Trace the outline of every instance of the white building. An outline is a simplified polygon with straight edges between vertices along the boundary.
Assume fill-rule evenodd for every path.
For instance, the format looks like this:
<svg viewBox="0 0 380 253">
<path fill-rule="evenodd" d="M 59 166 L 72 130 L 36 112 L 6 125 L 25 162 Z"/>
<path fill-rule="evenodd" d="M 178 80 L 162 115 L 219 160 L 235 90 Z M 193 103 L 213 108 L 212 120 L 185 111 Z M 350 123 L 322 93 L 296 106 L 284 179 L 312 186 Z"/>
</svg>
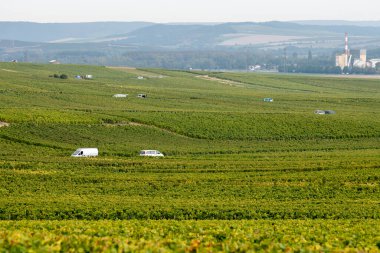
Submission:
<svg viewBox="0 0 380 253">
<path fill-rule="evenodd" d="M 376 68 L 376 66 L 379 62 L 380 64 L 380 59 L 372 59 L 368 61 L 370 62 L 372 67 L 375 68 Z"/>
<path fill-rule="evenodd" d="M 61 63 L 57 60 L 52 60 L 48 62 L 51 64 L 59 64 Z"/>
</svg>

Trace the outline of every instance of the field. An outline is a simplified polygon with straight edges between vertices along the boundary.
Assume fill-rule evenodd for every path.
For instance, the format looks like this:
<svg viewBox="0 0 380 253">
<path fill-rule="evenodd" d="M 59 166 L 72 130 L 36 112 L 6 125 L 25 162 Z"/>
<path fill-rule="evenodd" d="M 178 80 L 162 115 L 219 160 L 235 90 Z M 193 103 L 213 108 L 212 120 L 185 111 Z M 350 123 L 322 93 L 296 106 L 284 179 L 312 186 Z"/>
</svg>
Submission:
<svg viewBox="0 0 380 253">
<path fill-rule="evenodd" d="M 305 39 L 305 37 L 292 36 L 276 35 L 272 35 L 256 34 L 255 35 L 249 34 L 231 34 L 229 35 L 227 34 L 223 36 L 225 40 L 219 44 L 221 45 L 227 46 L 242 45 L 250 45 L 263 44 L 287 42 L 294 40 L 299 41 L 303 39 Z"/>
<path fill-rule="evenodd" d="M 44 65 L 0 63 L 0 121 L 4 125 L 0 129 L 0 232 L 0 249 L 7 251 L 116 251 L 231 251 L 282 251 L 286 252 L 321 251 L 376 252 L 380 251 L 380 154 L 379 150 L 380 130 L 380 80 L 268 74 L 186 72 L 180 71 L 65 65 Z M 99 158 L 71 158 L 70 154 L 80 147 L 98 147 Z M 162 159 L 138 157 L 140 149 L 158 149 L 166 155 Z M 75 75 L 94 74 L 94 80 L 74 79 Z M 315 115 L 317 109 L 337 111 L 332 115 Z M 69 79 L 52 78 L 53 74 L 67 74 Z M 118 93 L 129 94 L 128 98 L 113 98 Z M 146 99 L 136 98 L 139 93 L 148 94 Z M 264 97 L 272 97 L 275 102 L 263 102 Z"/>
</svg>

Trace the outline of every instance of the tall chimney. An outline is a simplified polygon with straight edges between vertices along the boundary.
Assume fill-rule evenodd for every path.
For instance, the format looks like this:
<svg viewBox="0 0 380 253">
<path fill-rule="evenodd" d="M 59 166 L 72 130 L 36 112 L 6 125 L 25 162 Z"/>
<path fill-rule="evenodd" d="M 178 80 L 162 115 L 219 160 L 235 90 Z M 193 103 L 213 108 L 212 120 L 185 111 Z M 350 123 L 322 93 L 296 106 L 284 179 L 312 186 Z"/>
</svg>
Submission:
<svg viewBox="0 0 380 253">
<path fill-rule="evenodd" d="M 348 40 L 348 34 L 346 31 L 345 36 L 345 63 L 347 67 L 349 64 L 349 55 Z"/>
</svg>

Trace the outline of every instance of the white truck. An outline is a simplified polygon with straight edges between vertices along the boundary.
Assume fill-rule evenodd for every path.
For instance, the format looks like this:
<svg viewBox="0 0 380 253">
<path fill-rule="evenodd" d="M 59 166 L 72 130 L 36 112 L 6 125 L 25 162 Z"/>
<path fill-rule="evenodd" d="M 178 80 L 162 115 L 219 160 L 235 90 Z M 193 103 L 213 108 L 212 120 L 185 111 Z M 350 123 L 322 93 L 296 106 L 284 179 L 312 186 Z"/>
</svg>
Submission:
<svg viewBox="0 0 380 253">
<path fill-rule="evenodd" d="M 96 148 L 79 148 L 70 156 L 75 157 L 94 157 L 98 156 L 98 149 Z"/>
</svg>

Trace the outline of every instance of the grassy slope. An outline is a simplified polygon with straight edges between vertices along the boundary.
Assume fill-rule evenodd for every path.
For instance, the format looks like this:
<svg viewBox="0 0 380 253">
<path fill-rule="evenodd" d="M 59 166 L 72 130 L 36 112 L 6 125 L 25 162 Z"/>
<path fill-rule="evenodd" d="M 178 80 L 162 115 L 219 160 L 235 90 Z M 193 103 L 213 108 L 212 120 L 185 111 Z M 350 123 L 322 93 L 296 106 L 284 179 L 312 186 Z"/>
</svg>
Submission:
<svg viewBox="0 0 380 253">
<path fill-rule="evenodd" d="M 232 84 L 200 79 L 197 74 L 163 70 L 116 70 L 100 67 L 57 65 L 12 64 L 2 63 L 0 67 L 0 120 L 11 123 L 10 127 L 0 129 L 0 219 L 123 219 L 130 218 L 177 219 L 326 218 L 335 219 L 380 218 L 379 147 L 380 120 L 378 116 L 380 109 L 379 80 L 341 79 L 297 76 L 215 73 L 210 75 L 225 80 L 234 80 Z M 100 157 L 92 159 L 75 159 L 68 156 L 77 148 L 86 146 L 99 147 Z M 139 149 L 159 149 L 168 155 L 165 159 L 143 159 L 137 156 Z M 338 111 L 336 115 L 314 115 L 314 109 L 330 109 Z M 94 80 L 76 80 L 72 78 L 75 74 L 94 74 Z M 54 73 L 65 73 L 70 75 L 68 80 L 49 78 Z M 111 98 L 116 93 L 130 93 L 127 99 Z M 274 97 L 274 103 L 263 103 L 262 97 Z M 137 93 L 148 93 L 148 99 L 135 98 Z M 137 80 L 138 75 L 146 75 L 147 79 Z"/>
</svg>

